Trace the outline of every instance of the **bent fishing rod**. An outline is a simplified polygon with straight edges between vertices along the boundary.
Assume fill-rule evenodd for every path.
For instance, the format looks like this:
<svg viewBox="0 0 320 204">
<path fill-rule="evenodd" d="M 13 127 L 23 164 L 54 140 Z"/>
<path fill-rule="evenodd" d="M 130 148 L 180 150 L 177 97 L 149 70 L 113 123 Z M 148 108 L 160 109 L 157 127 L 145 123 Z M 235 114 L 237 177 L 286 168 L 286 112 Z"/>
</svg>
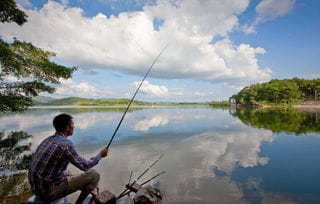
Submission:
<svg viewBox="0 0 320 204">
<path fill-rule="evenodd" d="M 118 130 L 121 125 L 123 120 L 131 105 L 135 98 L 135 97 L 143 83 L 146 78 L 150 72 L 154 65 L 157 61 L 163 52 L 167 47 L 169 45 L 166 45 L 161 51 L 156 58 L 155 58 L 153 62 L 144 76 L 135 92 L 129 103 L 120 120 L 114 131 L 112 136 L 106 148 L 107 149 L 109 148 Z"/>
</svg>

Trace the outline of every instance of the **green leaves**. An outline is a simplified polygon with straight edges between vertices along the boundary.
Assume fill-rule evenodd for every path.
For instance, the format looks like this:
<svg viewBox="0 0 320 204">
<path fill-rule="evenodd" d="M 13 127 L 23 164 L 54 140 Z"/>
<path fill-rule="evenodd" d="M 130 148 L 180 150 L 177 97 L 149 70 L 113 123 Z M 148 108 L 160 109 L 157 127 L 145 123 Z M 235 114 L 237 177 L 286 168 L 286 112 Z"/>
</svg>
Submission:
<svg viewBox="0 0 320 204">
<path fill-rule="evenodd" d="M 0 20 L 2 23 L 9 22 L 15 22 L 19 25 L 21 25 L 27 21 L 27 16 L 24 12 L 19 9 L 18 8 L 16 2 L 13 0 L 1 0 L 0 3 Z"/>
<path fill-rule="evenodd" d="M 77 68 L 73 67 L 71 68 L 56 64 L 49 59 L 55 55 L 55 53 L 43 50 L 34 46 L 30 43 L 20 41 L 16 39 L 13 42 L 10 47 L 12 51 L 15 61 L 12 66 L 15 66 L 15 70 L 20 76 L 25 77 L 35 78 L 40 80 L 57 84 L 59 83 L 59 79 L 62 78 L 67 79 L 71 77 L 73 72 Z"/>
<path fill-rule="evenodd" d="M 59 84 L 59 78 L 67 79 L 71 77 L 76 68 L 74 67 L 66 67 L 50 61 L 50 58 L 55 55 L 53 52 L 45 51 L 32 45 L 31 43 L 24 42 L 14 39 L 14 43 L 9 44 L 0 39 L 0 52 L 3 53 L 0 57 L 1 72 L 0 73 L 0 111 L 21 111 L 25 110 L 32 105 L 32 97 L 37 96 L 39 93 L 44 92 L 52 93 L 56 90 L 52 86 L 55 84 Z M 6 80 L 11 77 L 16 78 L 16 81 Z"/>
<path fill-rule="evenodd" d="M 237 103 L 244 105 L 259 105 L 263 104 L 280 105 L 286 105 L 295 104 L 303 100 L 308 100 L 312 99 L 315 100 L 319 99 L 320 85 L 320 79 L 309 80 L 293 78 L 293 79 L 276 80 L 272 80 L 266 83 L 251 85 L 253 86 L 243 88 L 239 93 L 231 97 L 237 101 Z"/>
<path fill-rule="evenodd" d="M 32 105 L 32 98 L 42 92 L 54 93 L 55 89 L 51 86 L 61 83 L 59 81 L 61 78 L 66 79 L 71 78 L 73 73 L 78 68 L 74 67 L 66 67 L 55 63 L 49 60 L 56 54 L 36 47 L 30 43 L 14 39 L 13 43 L 10 44 L 4 41 L 0 37 L 0 112 L 7 111 L 21 111 L 25 110 Z M 0 20 L 2 23 L 7 22 L 14 22 L 21 25 L 27 21 L 27 15 L 17 7 L 16 2 L 12 0 L 0 0 Z"/>
<path fill-rule="evenodd" d="M 7 111 L 11 111 L 16 112 L 25 110 L 30 106 L 32 105 L 32 98 L 30 97 L 24 96 L 20 94 L 12 94 L 14 93 L 4 94 L 0 93 L 0 110 L 3 112 Z"/>
</svg>

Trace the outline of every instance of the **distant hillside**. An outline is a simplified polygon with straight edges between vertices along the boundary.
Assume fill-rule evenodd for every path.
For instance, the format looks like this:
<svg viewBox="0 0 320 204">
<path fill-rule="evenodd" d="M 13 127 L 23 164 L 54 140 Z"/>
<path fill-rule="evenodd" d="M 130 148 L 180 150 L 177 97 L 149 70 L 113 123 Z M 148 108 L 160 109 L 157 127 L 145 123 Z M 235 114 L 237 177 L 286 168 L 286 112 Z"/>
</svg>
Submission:
<svg viewBox="0 0 320 204">
<path fill-rule="evenodd" d="M 56 99 L 49 97 L 42 96 L 38 96 L 34 98 L 33 99 L 34 104 L 38 104 L 47 103 L 54 101 Z"/>
<path fill-rule="evenodd" d="M 79 106 L 125 106 L 129 104 L 130 100 L 128 99 L 94 99 L 75 97 L 67 97 L 69 98 L 55 99 L 51 100 L 44 102 L 46 101 L 40 101 L 42 102 L 36 101 L 36 103 L 34 104 L 41 105 L 47 105 L 58 106 L 62 105 Z M 131 104 L 134 105 L 152 105 L 153 103 L 135 101 Z"/>
<path fill-rule="evenodd" d="M 93 99 L 77 97 L 71 97 L 59 99 L 47 98 L 40 98 L 36 97 L 34 101 L 35 106 L 36 105 L 55 106 L 126 106 L 130 103 L 130 99 Z M 134 106 L 182 106 L 203 105 L 207 105 L 207 103 L 174 103 L 166 102 L 168 103 L 162 102 L 151 102 L 133 101 L 132 104 Z"/>
</svg>

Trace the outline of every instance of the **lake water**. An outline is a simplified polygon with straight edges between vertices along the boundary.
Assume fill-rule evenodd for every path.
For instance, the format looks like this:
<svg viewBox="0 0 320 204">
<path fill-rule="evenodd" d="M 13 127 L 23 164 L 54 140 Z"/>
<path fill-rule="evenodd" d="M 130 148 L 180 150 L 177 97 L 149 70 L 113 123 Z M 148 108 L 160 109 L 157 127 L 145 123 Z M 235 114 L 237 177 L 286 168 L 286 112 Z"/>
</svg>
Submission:
<svg viewBox="0 0 320 204">
<path fill-rule="evenodd" d="M 110 148 L 108 157 L 104 159 L 95 167 L 101 174 L 101 178 L 99 186 L 101 190 L 106 189 L 118 195 L 124 188 L 129 179 L 130 172 L 133 172 L 132 180 L 140 174 L 161 155 L 165 155 L 137 183 L 141 183 L 162 171 L 167 172 L 148 183 L 158 188 L 164 193 L 164 203 L 197 203 L 201 204 L 214 203 L 320 203 L 320 112 L 305 112 L 292 109 L 252 110 L 244 110 L 238 111 L 232 110 L 214 109 L 207 107 L 163 107 L 161 108 L 149 108 L 133 109 L 128 112 Z M 43 139 L 54 133 L 52 126 L 52 118 L 63 111 L 73 115 L 76 127 L 73 136 L 69 137 L 75 144 L 80 154 L 87 158 L 97 154 L 108 142 L 123 113 L 123 109 L 91 109 L 87 108 L 77 109 L 43 109 L 39 108 L 16 114 L 12 113 L 0 115 L 0 130 L 11 131 L 24 131 L 32 135 L 19 140 L 16 146 L 27 146 L 27 151 L 21 151 L 16 153 L 19 159 L 25 154 L 32 152 Z M 1 180 L 0 199 L 4 203 L 10 203 L 23 202 L 31 195 L 27 188 L 26 174 L 19 174 L 19 177 Z M 77 195 L 70 195 L 68 200 L 73 202 Z M 2 158 L 2 174 L 6 171 Z M 70 165 L 69 169 L 74 172 L 79 171 Z"/>
</svg>

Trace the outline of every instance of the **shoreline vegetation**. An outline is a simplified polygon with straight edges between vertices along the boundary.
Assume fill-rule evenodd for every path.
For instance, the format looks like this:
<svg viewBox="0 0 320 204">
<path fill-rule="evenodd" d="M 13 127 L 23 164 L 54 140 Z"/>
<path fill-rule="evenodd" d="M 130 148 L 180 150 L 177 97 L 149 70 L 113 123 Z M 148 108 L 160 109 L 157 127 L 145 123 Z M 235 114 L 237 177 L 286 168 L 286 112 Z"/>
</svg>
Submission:
<svg viewBox="0 0 320 204">
<path fill-rule="evenodd" d="M 238 104 L 227 101 L 196 102 L 153 102 L 133 101 L 131 107 L 134 108 L 146 108 L 167 107 L 171 107 L 202 106 L 208 106 L 216 108 L 228 108 L 232 107 L 239 108 L 286 108 L 291 107 L 299 109 L 320 109 L 320 100 L 310 100 L 299 103 L 293 104 L 286 104 L 282 103 L 276 104 L 277 103 L 267 104 L 268 103 L 260 104 Z M 48 97 L 39 97 L 34 100 L 34 106 L 30 107 L 35 109 L 38 108 L 101 108 L 126 108 L 130 101 L 130 99 L 92 99 L 76 97 L 71 97 L 59 99 L 55 99 Z"/>
<path fill-rule="evenodd" d="M 291 79 L 274 79 L 268 82 L 255 84 L 245 87 L 240 91 L 236 94 L 230 97 L 229 101 L 237 107 L 292 107 L 303 108 L 309 107 L 318 108 L 320 105 L 320 79 L 314 79 L 310 80 L 295 78 Z"/>
<path fill-rule="evenodd" d="M 47 108 L 54 107 L 72 107 L 91 108 L 95 107 L 100 108 L 106 107 L 108 108 L 112 107 L 119 108 L 123 108 L 127 107 L 130 102 L 130 99 L 94 99 L 75 97 L 71 97 L 59 99 L 55 99 L 47 97 L 37 97 L 34 101 L 34 105 L 29 108 L 49 107 Z M 188 106 L 208 106 L 225 107 L 229 107 L 230 105 L 229 101 L 209 102 L 146 102 L 134 100 L 132 103 L 131 107 L 153 107 Z"/>
<path fill-rule="evenodd" d="M 254 84 L 244 88 L 236 94 L 230 97 L 228 101 L 193 102 L 147 102 L 135 100 L 131 103 L 132 107 L 148 107 L 195 106 L 209 106 L 215 108 L 263 108 L 284 108 L 313 109 L 320 109 L 320 79 L 305 80 L 307 79 L 292 78 L 294 79 L 274 79 L 268 82 Z M 39 96 L 34 98 L 33 103 L 33 108 L 42 107 L 49 107 L 47 108 L 58 106 L 71 107 L 94 107 L 101 108 L 99 107 L 113 108 L 111 107 L 120 108 L 127 107 L 130 102 L 130 99 L 123 98 L 115 99 L 98 99 L 75 97 L 71 97 L 59 99 L 54 99 L 50 97 L 45 97 Z"/>
</svg>

